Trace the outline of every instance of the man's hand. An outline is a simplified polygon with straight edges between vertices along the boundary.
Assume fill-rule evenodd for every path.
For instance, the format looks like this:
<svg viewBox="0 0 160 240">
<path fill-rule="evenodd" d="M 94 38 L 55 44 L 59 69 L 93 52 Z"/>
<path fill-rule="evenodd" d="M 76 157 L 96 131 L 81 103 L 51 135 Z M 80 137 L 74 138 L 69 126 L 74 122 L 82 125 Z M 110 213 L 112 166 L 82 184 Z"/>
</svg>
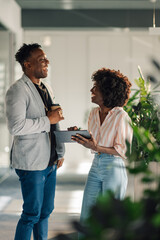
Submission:
<svg viewBox="0 0 160 240">
<path fill-rule="evenodd" d="M 50 124 L 55 124 L 62 120 L 64 120 L 63 114 L 62 113 L 62 109 L 60 108 L 55 109 L 57 110 L 48 111 L 47 114 L 48 119 L 49 117 Z"/>
<path fill-rule="evenodd" d="M 65 158 L 62 158 L 58 160 L 57 165 L 57 169 L 63 165 L 64 159 Z"/>
</svg>

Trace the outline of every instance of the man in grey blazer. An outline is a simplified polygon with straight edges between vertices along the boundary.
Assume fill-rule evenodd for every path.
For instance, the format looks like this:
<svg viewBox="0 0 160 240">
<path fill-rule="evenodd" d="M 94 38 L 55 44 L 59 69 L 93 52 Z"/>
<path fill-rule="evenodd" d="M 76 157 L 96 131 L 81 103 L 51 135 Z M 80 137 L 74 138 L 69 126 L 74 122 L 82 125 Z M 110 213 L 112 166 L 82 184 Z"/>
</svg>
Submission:
<svg viewBox="0 0 160 240">
<path fill-rule="evenodd" d="M 18 51 L 15 56 L 16 59 L 20 64 L 24 73 L 21 79 L 15 82 L 9 89 L 6 94 L 6 113 L 8 128 L 11 135 L 13 135 L 13 142 L 11 150 L 11 165 L 15 170 L 20 180 L 23 199 L 23 209 L 22 214 L 16 228 L 15 240 L 30 240 L 32 231 L 33 229 L 34 240 L 47 240 L 48 230 L 48 218 L 54 208 L 54 202 L 56 179 L 56 171 L 58 167 L 62 166 L 64 158 L 64 145 L 61 144 L 55 141 L 54 130 L 59 129 L 58 122 L 64 119 L 61 108 L 51 111 L 51 107 L 53 103 L 53 96 L 52 91 L 47 84 L 40 79 L 46 78 L 48 73 L 48 67 L 49 61 L 38 43 L 32 44 L 24 44 Z"/>
</svg>

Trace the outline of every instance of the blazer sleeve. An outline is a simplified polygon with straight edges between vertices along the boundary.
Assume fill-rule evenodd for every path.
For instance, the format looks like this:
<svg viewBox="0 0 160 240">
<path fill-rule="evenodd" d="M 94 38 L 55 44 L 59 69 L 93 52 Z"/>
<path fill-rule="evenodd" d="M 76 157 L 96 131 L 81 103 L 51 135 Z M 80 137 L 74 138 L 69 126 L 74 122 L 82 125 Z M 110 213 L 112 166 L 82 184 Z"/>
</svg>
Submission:
<svg viewBox="0 0 160 240">
<path fill-rule="evenodd" d="M 5 107 L 7 122 L 8 128 L 11 135 L 22 135 L 38 133 L 45 132 L 49 132 L 50 130 L 50 124 L 49 120 L 47 116 L 42 116 L 31 118 L 27 118 L 26 115 L 27 110 L 29 103 L 30 100 L 24 87 L 19 84 L 13 84 L 9 89 L 6 94 L 5 101 Z"/>
<path fill-rule="evenodd" d="M 64 157 L 65 151 L 65 147 L 64 143 L 62 143 L 57 140 L 56 141 L 56 149 L 58 157 L 58 160 Z M 60 127 L 58 122 L 55 127 L 56 132 L 57 131 L 60 131 Z"/>
</svg>

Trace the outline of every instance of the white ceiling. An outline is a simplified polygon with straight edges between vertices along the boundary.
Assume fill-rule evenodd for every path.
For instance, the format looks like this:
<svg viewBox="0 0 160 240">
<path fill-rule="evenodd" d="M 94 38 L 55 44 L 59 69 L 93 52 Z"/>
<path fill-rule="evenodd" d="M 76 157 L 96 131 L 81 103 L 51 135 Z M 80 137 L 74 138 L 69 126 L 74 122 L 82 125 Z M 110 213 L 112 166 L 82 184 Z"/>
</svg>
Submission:
<svg viewBox="0 0 160 240">
<path fill-rule="evenodd" d="M 153 10 L 156 9 L 156 22 L 159 27 L 160 23 L 160 15 L 159 11 L 160 7 L 160 0 L 14 0 L 19 4 L 22 9 L 22 27 L 27 29 L 38 28 L 75 28 L 79 27 L 84 28 L 118 27 L 139 28 L 146 28 L 153 26 Z"/>
<path fill-rule="evenodd" d="M 153 9 L 155 4 L 155 6 L 158 10 L 160 7 L 160 0 L 16 0 L 16 2 L 20 5 L 22 9 Z"/>
</svg>

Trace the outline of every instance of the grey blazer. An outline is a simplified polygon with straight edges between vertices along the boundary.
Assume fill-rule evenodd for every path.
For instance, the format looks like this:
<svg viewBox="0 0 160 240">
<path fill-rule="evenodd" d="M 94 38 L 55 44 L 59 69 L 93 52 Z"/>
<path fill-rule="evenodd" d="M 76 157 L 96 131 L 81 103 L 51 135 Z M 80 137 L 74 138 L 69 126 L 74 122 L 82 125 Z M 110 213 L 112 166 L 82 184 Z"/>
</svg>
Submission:
<svg viewBox="0 0 160 240">
<path fill-rule="evenodd" d="M 41 170 L 45 169 L 48 165 L 50 157 L 50 141 L 49 137 L 50 125 L 50 121 L 46 115 L 44 105 L 42 100 L 36 88 L 30 79 L 25 75 L 23 75 L 22 78 L 15 82 L 9 89 L 6 94 L 5 104 L 7 123 L 10 134 L 14 136 L 11 151 L 11 165 L 13 168 L 27 170 Z M 64 148 L 64 144 L 57 143 L 56 149 L 58 154 L 58 159 L 63 158 L 65 150 Z M 47 88 L 52 99 L 53 99 L 52 93 L 48 86 L 43 82 Z M 59 128 L 58 123 L 55 127 Z"/>
</svg>

